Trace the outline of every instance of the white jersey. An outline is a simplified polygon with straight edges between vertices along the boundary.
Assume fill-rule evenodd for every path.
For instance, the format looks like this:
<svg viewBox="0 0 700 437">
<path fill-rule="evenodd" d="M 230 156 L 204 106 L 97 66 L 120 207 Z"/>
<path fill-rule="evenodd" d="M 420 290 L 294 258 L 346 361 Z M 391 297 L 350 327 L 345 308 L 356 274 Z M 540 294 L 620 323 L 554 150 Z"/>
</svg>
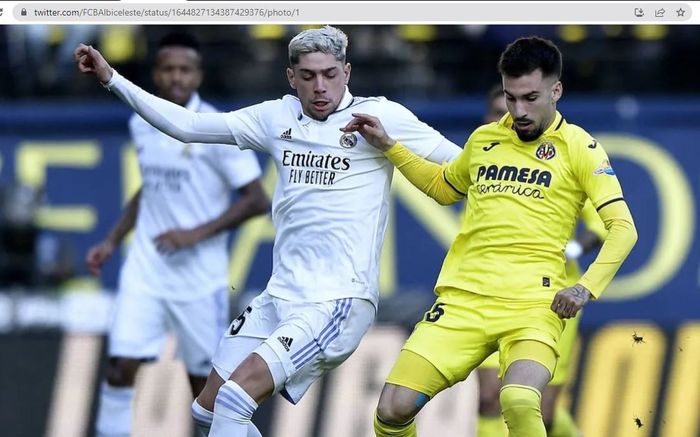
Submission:
<svg viewBox="0 0 700 437">
<path fill-rule="evenodd" d="M 160 132 L 135 114 L 129 121 L 130 133 L 135 144 L 143 183 L 134 236 L 120 275 L 120 289 L 127 289 L 173 300 L 186 300 L 199 299 L 227 286 L 228 273 L 227 236 L 222 232 L 190 248 L 179 250 L 170 255 L 159 254 L 153 239 L 168 230 L 193 228 L 220 216 L 230 205 L 231 190 L 244 186 L 260 176 L 262 172 L 253 151 L 243 151 L 229 145 L 184 144 Z M 198 112 L 216 112 L 215 108 L 204 102 L 195 94 L 187 104 L 188 109 Z"/>
<path fill-rule="evenodd" d="M 407 108 L 381 97 L 365 98 L 353 97 L 347 90 L 337 110 L 324 121 L 317 121 L 303 114 L 299 99 L 288 95 L 278 100 L 270 101 L 225 114 L 226 121 L 238 147 L 269 153 L 277 166 L 278 176 L 272 204 L 272 218 L 277 231 L 273 251 L 273 271 L 267 287 L 268 294 L 285 300 L 314 302 L 353 297 L 367 299 L 376 306 L 378 299 L 379 261 L 387 220 L 390 186 L 394 167 L 381 152 L 367 143 L 360 134 L 343 134 L 339 129 L 351 121 L 353 112 L 367 113 L 379 117 L 390 136 L 398 139 L 421 157 L 426 157 L 446 139 L 439 132 L 417 119 Z"/>
</svg>

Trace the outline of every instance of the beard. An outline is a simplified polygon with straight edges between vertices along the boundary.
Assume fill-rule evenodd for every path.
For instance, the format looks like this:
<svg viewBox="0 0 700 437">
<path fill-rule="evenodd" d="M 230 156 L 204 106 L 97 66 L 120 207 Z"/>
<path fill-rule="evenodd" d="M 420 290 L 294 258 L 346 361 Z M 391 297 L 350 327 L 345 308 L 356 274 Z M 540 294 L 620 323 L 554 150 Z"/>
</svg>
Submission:
<svg viewBox="0 0 700 437">
<path fill-rule="evenodd" d="M 516 128 L 514 129 L 519 139 L 524 142 L 530 142 L 535 140 L 541 136 L 544 131 L 544 126 L 538 126 L 537 128 L 529 132 L 521 132 Z"/>
</svg>

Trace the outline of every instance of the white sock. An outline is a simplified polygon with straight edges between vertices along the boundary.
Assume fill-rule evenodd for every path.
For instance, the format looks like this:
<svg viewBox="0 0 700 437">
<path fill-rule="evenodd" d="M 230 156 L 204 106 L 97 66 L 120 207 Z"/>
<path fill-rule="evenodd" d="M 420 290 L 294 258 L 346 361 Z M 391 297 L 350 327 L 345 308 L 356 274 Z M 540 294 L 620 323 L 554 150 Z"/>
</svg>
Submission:
<svg viewBox="0 0 700 437">
<path fill-rule="evenodd" d="M 255 428 L 251 431 L 259 433 L 252 424 L 251 419 L 253 414 L 258 407 L 257 403 L 234 381 L 229 380 L 220 387 L 215 401 L 214 416 L 210 432 L 210 437 L 249 437 L 249 427 Z"/>
<path fill-rule="evenodd" d="M 192 404 L 192 412 L 195 428 L 195 437 L 208 437 L 211 427 L 214 415 L 214 413 L 206 409 L 199 404 L 195 398 Z M 248 426 L 248 432 L 246 437 L 263 437 L 255 425 L 251 422 Z"/>
<path fill-rule="evenodd" d="M 131 433 L 132 413 L 132 400 L 134 393 L 133 387 L 114 387 L 104 382 L 101 384 L 100 397 L 100 403 L 98 409 L 96 424 L 96 433 L 97 437 L 129 437 Z"/>
<path fill-rule="evenodd" d="M 206 409 L 199 404 L 195 398 L 192 404 L 191 409 L 194 422 L 195 433 L 196 437 L 208 437 L 214 415 L 214 413 Z"/>
</svg>

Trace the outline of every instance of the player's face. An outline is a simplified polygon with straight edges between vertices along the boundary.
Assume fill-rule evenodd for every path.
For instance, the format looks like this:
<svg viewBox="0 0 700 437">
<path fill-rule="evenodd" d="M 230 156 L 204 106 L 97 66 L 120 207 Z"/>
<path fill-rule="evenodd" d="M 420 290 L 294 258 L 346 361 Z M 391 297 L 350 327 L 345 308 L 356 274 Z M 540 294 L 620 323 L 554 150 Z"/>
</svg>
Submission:
<svg viewBox="0 0 700 437">
<path fill-rule="evenodd" d="M 484 123 L 498 122 L 508 111 L 506 104 L 505 94 L 500 94 L 489 102 L 489 106 L 487 112 L 484 117 Z"/>
<path fill-rule="evenodd" d="M 339 105 L 350 77 L 350 63 L 345 64 L 335 59 L 333 55 L 317 52 L 299 56 L 299 63 L 287 69 L 287 75 L 291 87 L 296 90 L 305 114 L 314 119 L 321 121 L 325 120 Z"/>
<path fill-rule="evenodd" d="M 513 126 L 519 138 L 524 141 L 533 141 L 539 137 L 554 119 L 556 110 L 556 103 L 562 95 L 562 83 L 555 78 L 551 77 L 543 77 L 541 70 L 537 69 L 531 73 L 516 78 L 503 75 L 503 85 L 506 98 L 506 104 L 514 122 Z"/>
<path fill-rule="evenodd" d="M 200 67 L 200 58 L 198 52 L 191 48 L 174 46 L 172 47 L 164 47 L 159 50 L 156 58 L 155 67 L 153 71 L 153 79 L 158 91 L 159 96 L 180 105 L 184 105 L 188 102 L 192 95 L 200 86 L 202 79 L 202 73 Z"/>
</svg>

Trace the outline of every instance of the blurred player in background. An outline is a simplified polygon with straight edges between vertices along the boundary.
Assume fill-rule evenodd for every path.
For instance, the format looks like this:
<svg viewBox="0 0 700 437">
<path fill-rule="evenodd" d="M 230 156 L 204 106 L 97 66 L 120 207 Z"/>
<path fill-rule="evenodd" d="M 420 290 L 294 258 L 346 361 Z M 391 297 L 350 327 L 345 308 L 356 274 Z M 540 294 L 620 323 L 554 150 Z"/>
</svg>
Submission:
<svg viewBox="0 0 700 437">
<path fill-rule="evenodd" d="M 139 191 L 130 199 L 119 220 L 105 240 L 90 249 L 86 257 L 87 266 L 93 275 L 99 275 L 102 266 L 120 245 L 129 231 L 135 227 L 134 238 L 120 273 L 118 294 L 110 332 L 106 382 L 102 384 L 96 428 L 98 436 L 129 436 L 131 429 L 133 388 L 135 376 L 141 363 L 159 357 L 168 329 L 177 337 L 178 351 L 185 364 L 194 397 L 202 391 L 211 368 L 211 360 L 221 334 L 228 320 L 228 273 L 227 230 L 234 228 L 249 218 L 267 212 L 269 203 L 259 180 L 261 172 L 255 153 L 229 147 L 180 142 L 160 132 L 136 114 L 129 121 L 129 130 L 137 152 L 143 183 Z M 201 59 L 197 41 L 188 34 L 174 33 L 166 36 L 159 43 L 153 70 L 153 79 L 158 93 L 162 98 L 195 112 L 216 112 L 215 108 L 202 100 L 197 92 L 202 80 Z M 236 203 L 230 204 L 231 190 L 237 190 L 239 195 Z"/>
<path fill-rule="evenodd" d="M 479 127 L 469 138 L 462 153 L 454 161 L 442 166 L 423 160 L 391 137 L 377 116 L 359 113 L 342 131 L 357 132 L 385 154 L 414 185 L 440 203 L 449 205 L 467 197 L 466 217 L 446 257 L 436 287 L 437 301 L 415 328 L 398 357 L 381 394 L 374 423 L 376 436 L 416 436 L 415 416 L 437 393 L 465 379 L 482 361 L 496 350 L 500 351 L 504 384 L 500 391 L 500 405 L 511 437 L 546 437 L 541 411 L 541 394 L 551 378 L 559 355 L 557 345 L 566 319 L 575 317 L 589 299 L 598 297 L 612 279 L 636 241 L 636 230 L 618 181 L 602 146 L 581 128 L 567 123 L 555 107 L 564 90 L 560 81 L 562 66 L 561 53 L 551 41 L 536 37 L 519 38 L 505 49 L 499 62 L 509 114 L 498 122 Z M 597 258 L 574 286 L 567 286 L 564 252 L 586 198 L 591 199 L 609 232 Z"/>
<path fill-rule="evenodd" d="M 240 437 L 261 435 L 250 419 L 260 404 L 277 392 L 296 405 L 313 382 L 348 358 L 373 322 L 378 302 L 379 259 L 388 215 L 388 202 L 393 166 L 380 152 L 354 134 L 339 131 L 351 120 L 354 110 L 381 113 L 390 131 L 403 139 L 411 150 L 430 161 L 440 163 L 454 159 L 462 150 L 399 104 L 380 97 L 353 97 L 348 90 L 351 67 L 346 61 L 347 36 L 338 29 L 328 26 L 301 32 L 290 41 L 287 77 L 298 97 L 288 96 L 225 114 L 197 114 L 150 95 L 116 73 L 95 49 L 82 45 L 75 50 L 80 71 L 95 74 L 97 78 L 161 131 L 187 141 L 222 142 L 271 154 L 279 172 L 273 203 L 273 220 L 277 231 L 273 252 L 273 271 L 266 288 L 231 325 L 219 346 L 207 386 L 193 404 L 193 414 L 201 432 L 213 436 Z"/>
<path fill-rule="evenodd" d="M 576 317 L 567 321 L 558 345 L 560 355 L 552 379 L 542 394 L 542 416 L 549 437 L 577 437 L 579 433 L 569 411 L 557 402 L 559 395 L 570 380 L 571 360 L 577 338 L 577 331 L 582 311 Z M 478 368 L 479 396 L 477 437 L 508 437 L 508 431 L 502 416 L 499 395 L 501 384 L 498 375 L 500 366 L 499 362 L 500 354 L 494 351 Z M 569 241 L 565 249 L 567 278 L 571 287 L 582 276 L 577 260 L 581 255 L 599 247 L 607 234 L 605 227 L 591 203 L 587 200 L 581 212 L 581 219 L 585 227 L 576 238 Z M 483 123 L 497 123 L 507 112 L 506 100 L 501 84 L 492 87 L 487 96 L 487 108 Z"/>
</svg>

